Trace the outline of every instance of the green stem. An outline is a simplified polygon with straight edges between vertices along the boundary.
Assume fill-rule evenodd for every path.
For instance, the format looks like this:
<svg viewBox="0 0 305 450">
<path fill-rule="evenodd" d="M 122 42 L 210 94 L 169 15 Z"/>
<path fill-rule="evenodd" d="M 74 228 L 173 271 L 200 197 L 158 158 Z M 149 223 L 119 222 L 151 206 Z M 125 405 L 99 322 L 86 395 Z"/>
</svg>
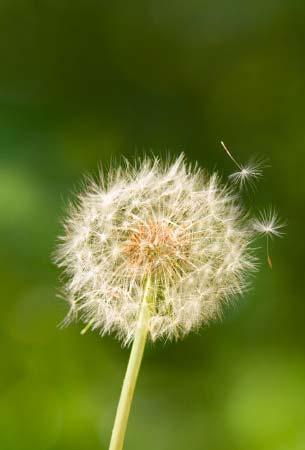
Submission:
<svg viewBox="0 0 305 450">
<path fill-rule="evenodd" d="M 136 383 L 143 355 L 148 332 L 148 324 L 150 315 L 149 300 L 151 281 L 147 279 L 145 287 L 140 311 L 136 330 L 127 368 L 124 380 L 118 405 L 110 443 L 109 450 L 122 450 L 123 448 L 125 435 L 132 401 Z"/>
</svg>

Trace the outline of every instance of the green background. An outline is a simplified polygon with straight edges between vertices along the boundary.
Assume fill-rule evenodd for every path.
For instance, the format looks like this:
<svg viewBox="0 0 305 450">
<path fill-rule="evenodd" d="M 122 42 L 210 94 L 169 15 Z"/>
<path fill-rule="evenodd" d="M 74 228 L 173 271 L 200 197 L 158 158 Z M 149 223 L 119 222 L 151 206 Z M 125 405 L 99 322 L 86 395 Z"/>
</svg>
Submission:
<svg viewBox="0 0 305 450">
<path fill-rule="evenodd" d="M 245 202 L 255 210 L 274 204 L 288 224 L 286 238 L 272 244 L 273 271 L 267 267 L 263 240 L 261 251 L 262 264 L 251 291 L 235 306 L 226 311 L 224 319 L 177 343 L 149 345 L 145 355 L 128 430 L 126 449 L 165 450 L 301 450 L 305 448 L 304 205 L 305 125 L 305 2 L 300 0 L 259 0 L 252 2 L 221 0 L 132 1 L 74 0 L 2 0 L 0 6 L 0 179 L 1 293 L 0 450 L 86 450 L 107 449 L 117 401 L 128 355 L 112 337 L 101 338 L 95 332 L 80 336 L 81 324 L 74 324 L 62 330 L 57 327 L 67 311 L 65 303 L 57 297 L 58 271 L 50 261 L 67 201 L 79 187 L 84 173 L 96 173 L 99 163 L 107 164 L 122 155 L 132 158 L 152 150 L 159 155 L 186 153 L 188 158 L 211 170 L 215 168 L 227 176 L 234 167 L 218 144 L 222 138 L 242 162 L 257 153 L 268 158 L 270 165 L 258 191 L 245 197 Z"/>
</svg>

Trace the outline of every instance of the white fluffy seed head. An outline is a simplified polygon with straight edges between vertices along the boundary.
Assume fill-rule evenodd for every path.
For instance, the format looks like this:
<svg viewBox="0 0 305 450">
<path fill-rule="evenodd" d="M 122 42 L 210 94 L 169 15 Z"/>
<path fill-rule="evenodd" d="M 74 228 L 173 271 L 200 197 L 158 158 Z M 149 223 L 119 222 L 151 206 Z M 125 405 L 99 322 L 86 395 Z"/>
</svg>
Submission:
<svg viewBox="0 0 305 450">
<path fill-rule="evenodd" d="M 65 223 L 65 231 L 56 253 L 56 263 L 64 269 L 66 296 L 71 306 L 69 318 L 80 317 L 91 329 L 97 329 L 103 334 L 113 332 L 126 344 L 133 339 L 147 276 L 152 280 L 152 292 L 150 306 L 149 336 L 153 341 L 162 337 L 171 339 L 180 337 L 219 316 L 224 303 L 244 290 L 248 274 L 255 268 L 255 262 L 250 246 L 253 236 L 253 225 L 240 207 L 239 200 L 228 187 L 222 184 L 217 174 L 209 175 L 196 167 L 188 166 L 181 155 L 174 163 L 161 164 L 158 160 L 145 159 L 136 168 L 128 163 L 119 169 L 110 171 L 107 177 L 101 176 L 98 182 L 91 181 L 84 193 L 79 195 L 77 203 L 71 208 Z"/>
</svg>

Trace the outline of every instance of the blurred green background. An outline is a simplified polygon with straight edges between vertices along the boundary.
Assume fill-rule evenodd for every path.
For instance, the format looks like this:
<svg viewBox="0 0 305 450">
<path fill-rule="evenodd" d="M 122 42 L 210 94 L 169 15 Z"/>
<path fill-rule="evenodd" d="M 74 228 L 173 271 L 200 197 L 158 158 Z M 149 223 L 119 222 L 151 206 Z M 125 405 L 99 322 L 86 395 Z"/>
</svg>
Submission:
<svg viewBox="0 0 305 450">
<path fill-rule="evenodd" d="M 100 338 L 95 332 L 80 336 L 81 324 L 75 324 L 63 330 L 57 327 L 67 311 L 65 303 L 56 297 L 58 272 L 50 260 L 67 200 L 80 186 L 84 172 L 96 173 L 98 165 L 123 155 L 130 157 L 152 150 L 159 155 L 184 153 L 212 171 L 216 168 L 228 175 L 234 168 L 218 143 L 222 138 L 242 162 L 255 153 L 266 156 L 271 164 L 257 193 L 245 200 L 256 210 L 265 205 L 274 204 L 288 223 L 286 238 L 272 245 L 274 269 L 268 270 L 262 248 L 262 265 L 251 291 L 234 307 L 227 311 L 223 320 L 175 344 L 148 345 L 138 385 L 127 436 L 126 449 L 165 450 L 301 450 L 305 448 L 305 353 L 304 250 L 305 80 L 305 2 L 301 0 L 259 0 L 252 2 L 217 0 L 107 2 L 102 0 L 2 0 L 0 6 L 0 135 L 1 327 L 1 379 L 0 450 L 86 450 L 107 449 L 115 411 L 128 354 L 112 337 Z"/>
</svg>

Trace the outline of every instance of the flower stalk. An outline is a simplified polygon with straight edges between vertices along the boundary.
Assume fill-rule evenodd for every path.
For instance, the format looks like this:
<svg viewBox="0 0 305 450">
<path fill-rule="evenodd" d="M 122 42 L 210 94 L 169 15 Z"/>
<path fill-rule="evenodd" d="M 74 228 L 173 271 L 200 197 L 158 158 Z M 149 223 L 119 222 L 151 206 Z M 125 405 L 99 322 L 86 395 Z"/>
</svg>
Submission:
<svg viewBox="0 0 305 450">
<path fill-rule="evenodd" d="M 137 379 L 142 359 L 147 338 L 150 313 L 150 301 L 151 281 L 149 276 L 146 281 L 143 297 L 136 329 L 133 343 L 125 376 L 117 409 L 110 443 L 109 450 L 122 450 L 123 448 L 130 410 L 132 402 Z"/>
</svg>

